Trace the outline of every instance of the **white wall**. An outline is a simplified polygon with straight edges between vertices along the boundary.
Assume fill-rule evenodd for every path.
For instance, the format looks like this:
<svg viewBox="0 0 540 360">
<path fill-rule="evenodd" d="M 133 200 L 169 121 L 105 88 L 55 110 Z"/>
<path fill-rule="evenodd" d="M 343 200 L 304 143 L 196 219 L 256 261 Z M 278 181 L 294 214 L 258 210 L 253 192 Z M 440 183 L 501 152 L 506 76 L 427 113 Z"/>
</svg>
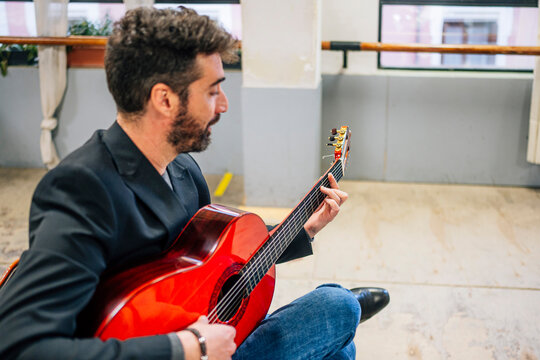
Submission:
<svg viewBox="0 0 540 360">
<path fill-rule="evenodd" d="M 378 42 L 378 21 L 379 5 L 378 0 L 324 0 L 323 5 L 322 28 L 322 41 L 353 41 Z M 328 74 L 335 74 L 339 73 L 350 74 L 373 74 L 377 72 L 377 53 L 373 52 L 349 52 L 348 58 L 349 62 L 348 69 L 342 70 L 342 52 L 336 51 L 323 51 L 322 56 L 322 72 Z"/>
</svg>

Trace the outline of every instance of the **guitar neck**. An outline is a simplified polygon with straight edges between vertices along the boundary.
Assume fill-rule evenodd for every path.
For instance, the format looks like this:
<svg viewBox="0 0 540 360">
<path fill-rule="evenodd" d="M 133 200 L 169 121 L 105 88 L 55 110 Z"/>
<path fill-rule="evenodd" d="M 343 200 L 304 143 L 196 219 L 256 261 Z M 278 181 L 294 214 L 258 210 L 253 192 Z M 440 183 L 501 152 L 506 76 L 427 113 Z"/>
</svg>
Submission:
<svg viewBox="0 0 540 360">
<path fill-rule="evenodd" d="M 241 271 L 246 278 L 246 289 L 249 293 L 258 283 L 266 273 L 278 260 L 301 230 L 308 219 L 314 213 L 327 196 L 320 191 L 320 186 L 331 187 L 327 176 L 331 173 L 338 182 L 343 176 L 343 164 L 341 159 L 338 159 L 313 187 L 310 191 L 281 223 L 276 227 L 268 240 L 257 252 Z"/>
<path fill-rule="evenodd" d="M 304 225 L 309 218 L 321 204 L 327 196 L 319 190 L 321 186 L 330 187 L 328 176 L 331 173 L 337 181 L 341 180 L 343 173 L 341 160 L 337 160 L 331 167 L 319 180 L 310 191 L 283 221 L 275 229 L 270 240 L 275 247 L 275 262 L 280 257 L 290 244 L 294 238 L 302 229 Z"/>
</svg>

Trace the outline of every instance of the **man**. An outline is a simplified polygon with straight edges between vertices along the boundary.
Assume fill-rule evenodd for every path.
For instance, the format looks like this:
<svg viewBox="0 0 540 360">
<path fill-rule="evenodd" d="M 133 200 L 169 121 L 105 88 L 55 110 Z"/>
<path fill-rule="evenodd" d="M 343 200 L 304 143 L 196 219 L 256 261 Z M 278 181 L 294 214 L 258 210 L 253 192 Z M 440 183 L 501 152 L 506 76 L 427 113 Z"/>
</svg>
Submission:
<svg viewBox="0 0 540 360">
<path fill-rule="evenodd" d="M 234 343 L 235 328 L 221 324 L 210 324 L 204 316 L 186 330 L 160 335 L 129 339 L 125 341 L 111 339 L 104 342 L 96 338 L 77 338 L 80 327 L 78 316 L 89 302 L 104 271 L 112 272 L 163 253 L 198 209 L 210 202 L 208 189 L 199 168 L 187 152 L 204 150 L 210 142 L 211 128 L 228 108 L 227 99 L 220 86 L 225 79 L 221 61 L 234 59 L 235 40 L 212 21 L 183 7 L 180 11 L 139 8 L 130 12 L 117 24 L 107 46 L 105 65 L 108 85 L 119 110 L 116 121 L 107 131 L 97 131 L 87 143 L 67 157 L 43 178 L 35 191 L 30 212 L 30 249 L 23 253 L 16 271 L 0 292 L 0 358 L 5 359 L 205 359 L 205 353 L 212 359 L 281 359 L 354 358 L 353 338 L 359 321 L 369 317 L 386 305 L 388 294 L 378 289 L 358 291 L 357 296 L 337 285 L 322 286 L 266 318 L 237 349 Z M 339 189 L 334 179 L 330 178 L 331 188 L 320 188 L 328 197 L 306 224 L 282 257 L 283 261 L 311 254 L 311 240 L 316 233 L 336 216 L 347 194 Z"/>
</svg>

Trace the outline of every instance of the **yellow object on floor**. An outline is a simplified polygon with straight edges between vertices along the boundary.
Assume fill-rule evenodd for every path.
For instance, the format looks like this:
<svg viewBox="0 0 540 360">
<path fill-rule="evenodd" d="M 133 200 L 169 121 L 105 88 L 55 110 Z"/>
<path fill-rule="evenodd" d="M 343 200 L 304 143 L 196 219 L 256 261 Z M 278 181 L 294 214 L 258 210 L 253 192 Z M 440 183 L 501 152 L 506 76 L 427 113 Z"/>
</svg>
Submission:
<svg viewBox="0 0 540 360">
<path fill-rule="evenodd" d="M 226 190 L 232 179 L 233 175 L 233 174 L 229 172 L 225 172 L 223 176 L 214 193 L 214 196 L 218 197 L 223 196 Z"/>
</svg>

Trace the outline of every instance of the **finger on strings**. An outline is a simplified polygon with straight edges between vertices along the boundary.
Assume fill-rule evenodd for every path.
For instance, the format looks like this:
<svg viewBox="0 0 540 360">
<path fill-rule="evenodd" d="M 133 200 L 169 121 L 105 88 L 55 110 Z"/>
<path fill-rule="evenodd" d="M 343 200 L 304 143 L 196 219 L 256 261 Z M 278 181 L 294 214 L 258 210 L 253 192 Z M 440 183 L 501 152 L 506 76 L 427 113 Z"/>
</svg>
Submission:
<svg viewBox="0 0 540 360">
<path fill-rule="evenodd" d="M 333 189 L 337 193 L 341 200 L 341 204 L 342 203 L 348 199 L 348 194 L 340 189 L 338 184 L 333 175 L 334 174 L 329 173 L 328 177 L 329 179 L 331 189 Z"/>
<path fill-rule="evenodd" d="M 338 190 L 330 189 L 326 187 L 321 187 L 321 190 L 327 197 L 332 199 L 335 200 L 338 205 L 342 203 L 342 199 L 339 193 L 337 192 L 341 192 Z"/>
<path fill-rule="evenodd" d="M 333 212 L 339 212 L 340 208 L 339 204 L 333 199 L 327 198 L 326 200 L 325 198 L 325 203 L 330 207 L 330 211 Z"/>
<path fill-rule="evenodd" d="M 339 186 L 335 178 L 332 173 L 329 173 L 328 177 L 331 189 L 339 189 Z"/>
</svg>

